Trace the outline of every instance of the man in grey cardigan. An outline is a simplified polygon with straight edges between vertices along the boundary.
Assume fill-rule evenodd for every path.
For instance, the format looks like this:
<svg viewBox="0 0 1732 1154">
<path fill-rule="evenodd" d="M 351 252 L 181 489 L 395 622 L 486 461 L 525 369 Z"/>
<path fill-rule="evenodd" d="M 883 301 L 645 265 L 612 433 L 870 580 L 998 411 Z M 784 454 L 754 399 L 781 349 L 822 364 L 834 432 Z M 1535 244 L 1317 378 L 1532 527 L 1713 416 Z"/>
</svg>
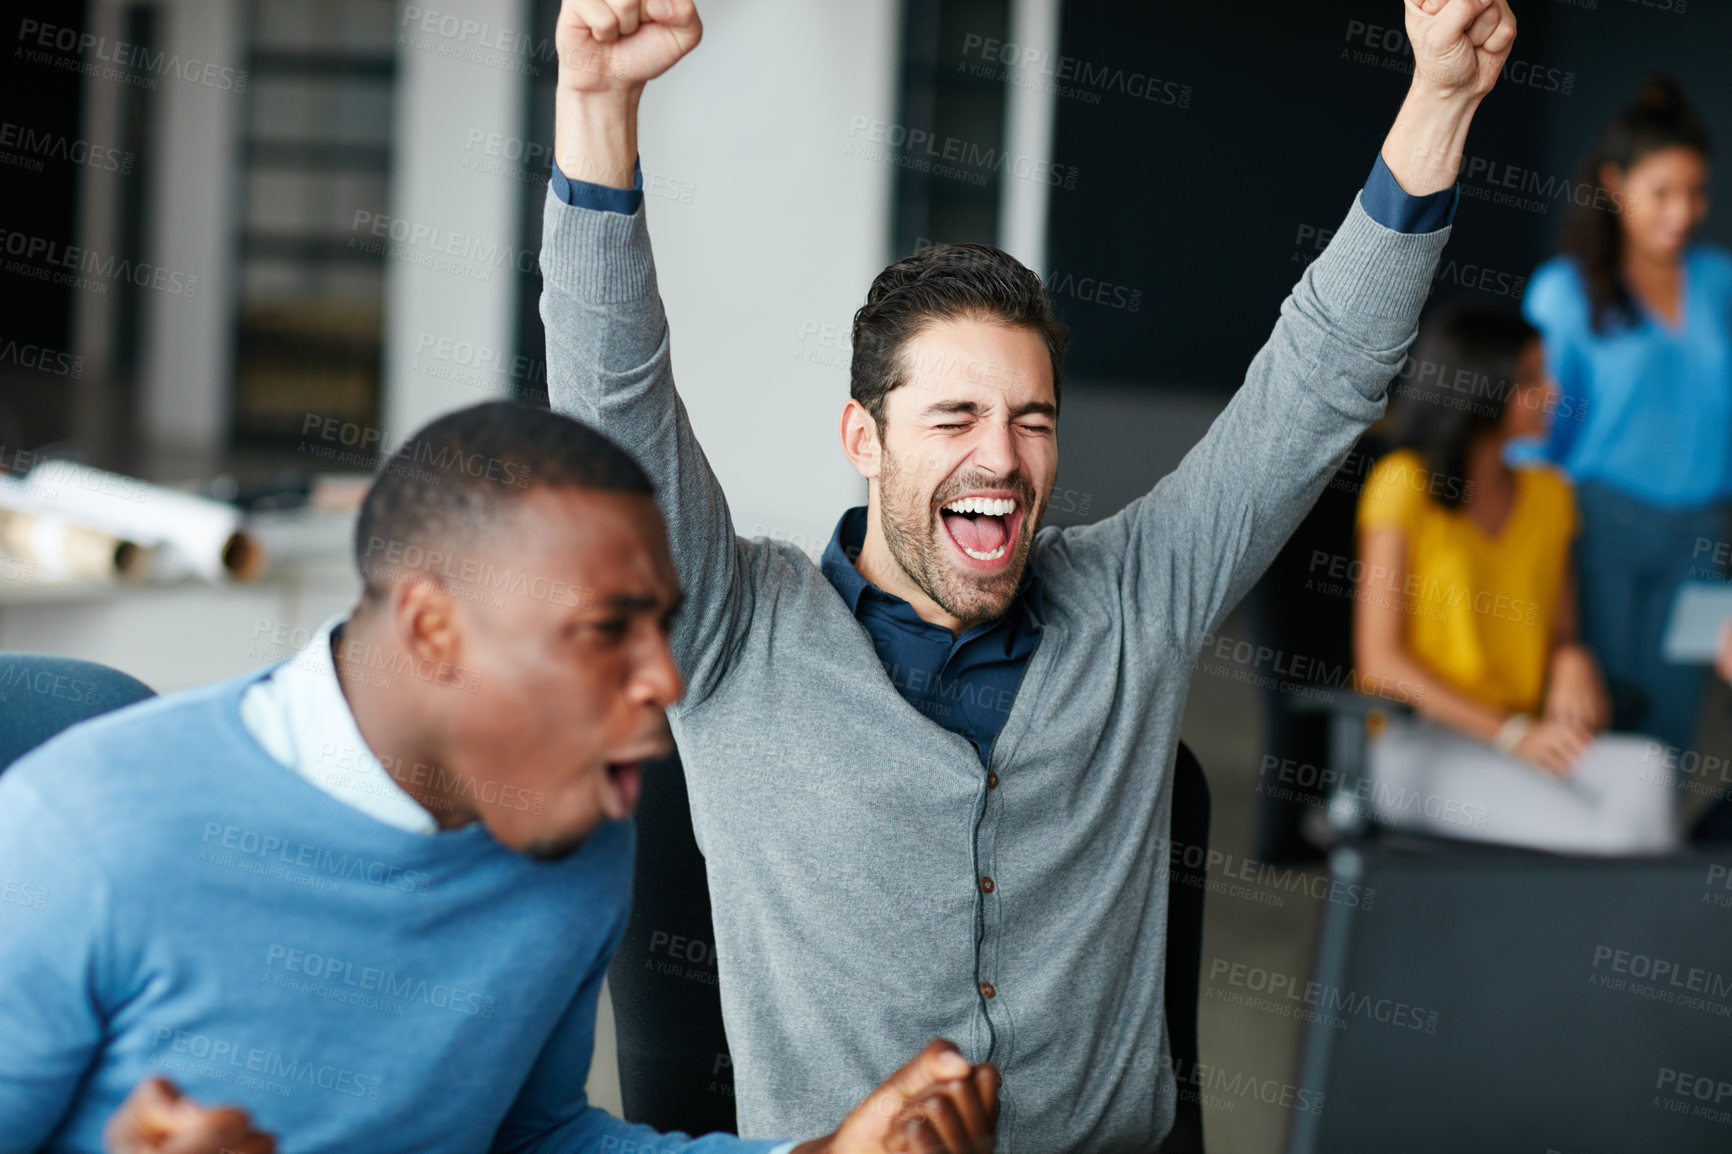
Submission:
<svg viewBox="0 0 1732 1154">
<path fill-rule="evenodd" d="M 1189 677 L 1203 640 L 1256 579 L 1372 419 L 1405 355 L 1446 238 L 1467 126 L 1510 51 L 1515 24 L 1504 0 L 1407 0 L 1415 79 L 1367 183 L 1323 254 L 1305 271 L 1233 401 L 1176 470 L 1120 512 L 1088 527 L 1037 529 L 1054 482 L 1064 334 L 1036 275 L 989 246 L 938 246 L 896 263 L 879 276 L 854 322 L 852 393 L 842 416 L 842 449 L 868 482 L 868 505 L 845 514 L 820 565 L 789 544 L 736 537 L 725 500 L 677 397 L 635 165 L 637 103 L 644 86 L 695 46 L 702 32 L 691 0 L 566 0 L 560 18 L 555 162 L 541 256 L 551 402 L 625 445 L 655 480 L 688 604 L 672 638 L 688 692 L 671 714 L 713 899 L 720 984 L 743 1135 L 824 1131 L 934 1033 L 1002 1071 L 1001 1150 L 1021 1152 L 1154 1149 L 1173 1123 L 1176 1090 L 1162 1010 L 1172 767 Z"/>
</svg>

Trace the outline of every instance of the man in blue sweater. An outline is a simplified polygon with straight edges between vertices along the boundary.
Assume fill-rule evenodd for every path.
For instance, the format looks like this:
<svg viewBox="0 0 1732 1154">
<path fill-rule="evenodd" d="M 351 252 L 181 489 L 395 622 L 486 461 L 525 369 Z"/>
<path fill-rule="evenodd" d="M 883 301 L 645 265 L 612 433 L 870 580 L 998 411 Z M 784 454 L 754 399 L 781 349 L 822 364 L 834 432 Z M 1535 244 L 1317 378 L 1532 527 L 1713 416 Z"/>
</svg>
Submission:
<svg viewBox="0 0 1732 1154">
<path fill-rule="evenodd" d="M 1361 194 L 1290 295 L 1235 398 L 1175 471 L 1117 513 L 1085 527 L 1039 527 L 1055 481 L 1065 332 L 1037 275 L 990 245 L 934 245 L 883 270 L 854 318 L 850 397 L 841 408 L 841 450 L 867 483 L 866 505 L 843 512 L 821 560 L 786 542 L 741 539 L 678 393 L 636 162 L 638 107 L 645 87 L 700 42 L 693 0 L 564 0 L 558 27 L 554 178 L 545 207 L 541 258 L 550 399 L 616 438 L 655 478 L 687 604 L 671 640 L 689 692 L 670 714 L 713 897 L 721 993 L 743 1136 L 828 1128 L 924 1038 L 942 1034 L 1003 1073 L 1001 1137 L 1020 1154 L 1154 1149 L 1172 1129 L 1178 1090 L 1163 1011 L 1172 773 L 1188 682 L 1205 640 L 1261 573 L 1374 418 L 1410 344 L 1446 239 L 1468 125 L 1506 60 L 1516 33 L 1506 0 L 1407 0 L 1414 80 Z M 739 228 L 773 220 L 775 197 Z"/>
<path fill-rule="evenodd" d="M 665 711 L 684 691 L 666 639 L 682 597 L 649 480 L 624 452 L 579 422 L 496 402 L 439 418 L 398 450 L 368 495 L 354 537 L 364 596 L 351 616 L 332 620 L 296 659 L 214 686 L 150 701 L 67 731 L 0 774 L 0 780 L 0 1153 L 236 1154 L 345 1152 L 761 1154 L 793 1143 L 658 1134 L 589 1106 L 584 1096 L 600 986 L 628 918 L 640 764 L 669 748 Z M 991 1148 L 996 1111 L 996 1074 L 934 1041 L 806 1152 Z"/>
</svg>

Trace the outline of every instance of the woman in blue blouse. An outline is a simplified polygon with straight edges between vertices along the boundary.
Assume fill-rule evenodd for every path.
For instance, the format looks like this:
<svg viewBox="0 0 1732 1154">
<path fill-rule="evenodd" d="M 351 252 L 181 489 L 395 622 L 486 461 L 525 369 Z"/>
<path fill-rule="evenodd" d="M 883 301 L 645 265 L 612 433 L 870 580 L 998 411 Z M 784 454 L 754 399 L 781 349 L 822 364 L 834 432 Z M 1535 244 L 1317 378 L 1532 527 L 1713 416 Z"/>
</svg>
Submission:
<svg viewBox="0 0 1732 1154">
<path fill-rule="evenodd" d="M 1692 239 L 1708 210 L 1709 136 L 1671 80 L 1647 80 L 1635 102 L 1610 124 L 1588 165 L 1584 183 L 1598 194 L 1575 197 L 1562 233 L 1564 254 L 1544 264 L 1530 280 L 1523 310 L 1544 336 L 1550 367 L 1563 392 L 1544 452 L 1576 480 L 1582 525 L 1577 556 L 1582 631 L 1613 689 L 1616 728 L 1648 733 L 1670 745 L 1688 748 L 1693 742 L 1707 668 L 1667 663 L 1660 653 L 1665 624 L 1679 583 L 1689 577 L 1709 577 L 1732 490 L 1732 254 Z"/>
</svg>

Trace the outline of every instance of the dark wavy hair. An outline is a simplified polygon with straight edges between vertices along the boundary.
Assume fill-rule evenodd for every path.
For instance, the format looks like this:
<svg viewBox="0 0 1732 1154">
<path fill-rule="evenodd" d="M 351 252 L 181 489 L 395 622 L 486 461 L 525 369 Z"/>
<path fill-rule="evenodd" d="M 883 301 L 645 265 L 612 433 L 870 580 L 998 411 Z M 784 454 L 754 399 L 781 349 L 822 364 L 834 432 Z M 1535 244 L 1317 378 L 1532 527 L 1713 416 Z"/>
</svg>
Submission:
<svg viewBox="0 0 1732 1154">
<path fill-rule="evenodd" d="M 1590 204 L 1573 203 L 1565 214 L 1560 245 L 1574 261 L 1585 281 L 1594 331 L 1601 332 L 1634 322 L 1635 304 L 1621 272 L 1622 232 L 1620 214 L 1593 205 L 1604 205 L 1610 198 L 1600 179 L 1601 168 L 1608 163 L 1626 172 L 1648 154 L 1681 146 L 1708 158 L 1711 152 L 1709 132 L 1688 103 L 1679 85 L 1671 78 L 1656 74 L 1644 79 L 1631 103 L 1609 124 L 1583 164 L 1581 183 L 1597 191 Z"/>
<path fill-rule="evenodd" d="M 931 244 L 889 265 L 875 279 L 852 321 L 851 396 L 872 415 L 882 434 L 884 397 L 905 382 L 907 367 L 901 355 L 907 342 L 933 321 L 976 318 L 1035 329 L 1044 339 L 1050 358 L 1056 407 L 1062 390 L 1063 360 L 1069 344 L 1069 327 L 1056 319 L 1051 298 L 1040 277 L 1003 250 L 983 243 Z"/>
<path fill-rule="evenodd" d="M 1390 414 L 1392 448 L 1416 451 L 1433 478 L 1446 482 L 1429 486 L 1434 499 L 1446 508 L 1460 508 L 1466 495 L 1465 474 L 1469 449 L 1474 439 L 1499 425 L 1516 388 L 1518 363 L 1525 348 L 1541 335 L 1515 308 L 1473 303 L 1453 306 L 1427 321 L 1394 390 Z"/>
</svg>

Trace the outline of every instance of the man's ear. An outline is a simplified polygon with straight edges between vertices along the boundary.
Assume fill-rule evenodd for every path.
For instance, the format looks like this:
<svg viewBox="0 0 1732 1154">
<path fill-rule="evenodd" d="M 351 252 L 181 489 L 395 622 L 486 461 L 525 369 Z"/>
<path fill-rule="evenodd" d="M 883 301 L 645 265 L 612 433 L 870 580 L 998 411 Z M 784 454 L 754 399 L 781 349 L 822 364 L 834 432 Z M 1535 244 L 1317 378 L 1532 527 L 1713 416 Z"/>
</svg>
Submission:
<svg viewBox="0 0 1732 1154">
<path fill-rule="evenodd" d="M 402 647 L 418 659 L 458 665 L 461 647 L 460 629 L 455 617 L 456 604 L 447 591 L 434 579 L 418 574 L 410 574 L 393 587 L 391 603 L 394 629 Z"/>
<path fill-rule="evenodd" d="M 879 439 L 877 423 L 866 409 L 857 400 L 850 398 L 845 405 L 841 415 L 840 434 L 844 453 L 859 473 L 868 480 L 876 478 L 881 470 L 883 448 Z"/>
</svg>

